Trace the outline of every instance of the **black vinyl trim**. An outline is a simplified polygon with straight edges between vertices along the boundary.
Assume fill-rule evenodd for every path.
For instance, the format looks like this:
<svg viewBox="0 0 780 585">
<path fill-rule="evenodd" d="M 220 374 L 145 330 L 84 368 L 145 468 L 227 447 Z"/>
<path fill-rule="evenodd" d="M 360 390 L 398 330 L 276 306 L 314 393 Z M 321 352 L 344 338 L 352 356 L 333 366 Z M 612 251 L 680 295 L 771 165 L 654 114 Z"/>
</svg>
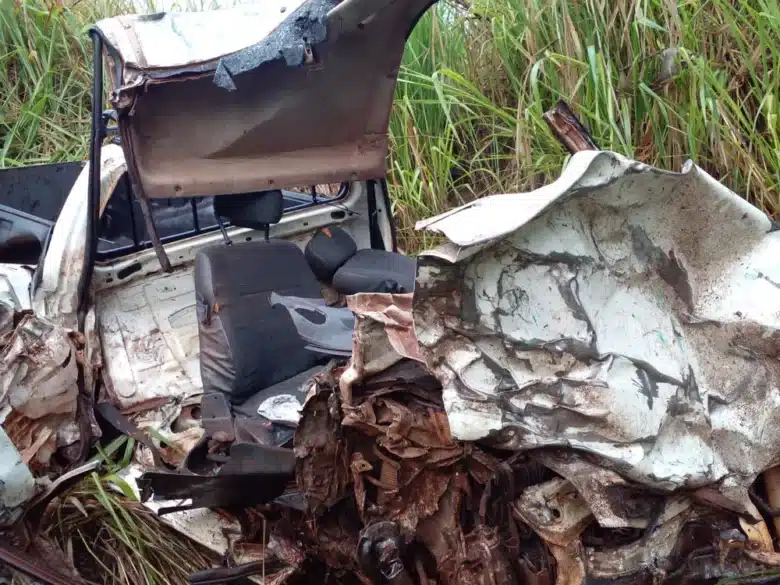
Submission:
<svg viewBox="0 0 780 585">
<path fill-rule="evenodd" d="M 77 314 L 79 331 L 84 332 L 84 323 L 89 306 L 90 298 L 90 288 L 97 250 L 99 223 L 100 182 L 100 166 L 103 135 L 102 105 L 103 101 L 103 80 L 102 59 L 103 41 L 99 34 L 91 32 L 93 43 L 93 66 L 92 119 L 89 166 L 88 204 L 87 229 L 85 251 L 82 272 L 79 282 L 78 291 L 79 298 Z"/>
<path fill-rule="evenodd" d="M 372 249 L 382 250 L 386 249 L 379 226 L 378 217 L 378 212 L 376 198 L 376 184 L 374 180 L 370 180 L 366 182 L 368 199 L 369 223 L 370 244 Z"/>
<path fill-rule="evenodd" d="M 383 192 L 383 197 L 385 208 L 387 211 L 388 220 L 390 227 L 391 234 L 392 252 L 398 252 L 397 239 L 397 231 L 393 213 L 392 212 L 392 206 L 389 194 L 389 190 L 386 178 L 381 178 L 381 185 Z"/>
</svg>

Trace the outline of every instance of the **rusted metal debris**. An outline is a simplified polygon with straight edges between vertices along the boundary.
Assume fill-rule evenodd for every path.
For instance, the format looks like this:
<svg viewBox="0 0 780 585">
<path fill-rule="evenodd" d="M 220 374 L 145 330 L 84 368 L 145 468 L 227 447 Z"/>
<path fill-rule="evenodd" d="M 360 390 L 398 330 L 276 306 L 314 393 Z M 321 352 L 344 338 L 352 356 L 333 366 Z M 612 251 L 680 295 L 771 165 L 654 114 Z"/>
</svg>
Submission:
<svg viewBox="0 0 780 585">
<path fill-rule="evenodd" d="M 698 583 L 762 573 L 778 559 L 764 523 L 723 508 L 700 489 L 670 493 L 650 489 L 564 447 L 517 453 L 486 448 L 452 438 L 439 383 L 421 362 L 401 357 L 388 369 L 351 380 L 350 403 L 344 401 L 339 382 L 347 369 L 335 368 L 318 379 L 305 406 L 295 440 L 298 487 L 310 506 L 297 522 L 306 535 L 301 558 L 327 566 L 348 582 L 403 585 L 436 583 L 466 585 L 527 584 L 536 585 L 577 585 L 593 579 L 627 583 Z M 365 307 L 379 299 L 363 298 L 357 308 L 356 340 L 384 325 L 366 315 Z M 409 349 L 415 340 L 413 330 L 407 330 L 402 346 Z"/>
<path fill-rule="evenodd" d="M 233 561 L 224 567 L 208 568 L 192 576 L 191 583 L 221 583 L 238 576 L 278 585 L 299 583 L 311 575 L 330 585 L 582 585 L 596 581 L 635 585 L 714 583 L 725 578 L 737 583 L 768 583 L 777 578 L 780 559 L 764 522 L 751 519 L 751 511 L 737 510 L 718 491 L 695 486 L 671 492 L 650 488 L 604 465 L 602 460 L 561 446 L 517 452 L 454 439 L 439 380 L 423 362 L 406 356 L 421 356 L 410 320 L 411 302 L 388 295 L 366 295 L 351 300 L 356 315 L 355 358 L 347 364 L 334 363 L 313 381 L 295 434 L 296 484 L 306 504 L 295 508 L 281 502 L 224 512 L 179 512 L 162 517 L 182 534 L 201 539 L 199 527 L 227 525 L 241 537 L 220 543 L 209 541 L 208 548 Z M 371 365 L 376 347 L 382 347 L 390 367 L 355 369 L 354 361 Z M 350 392 L 344 395 L 342 381 L 348 375 Z M 387 317 L 390 305 L 397 307 L 392 318 Z"/>
<path fill-rule="evenodd" d="M 569 105 L 564 100 L 559 100 L 553 108 L 543 114 L 543 118 L 555 136 L 571 154 L 582 151 L 589 150 L 601 150 L 591 136 L 589 132 L 576 116 Z"/>
<path fill-rule="evenodd" d="M 354 386 L 353 405 L 341 403 L 337 384 L 323 381 L 305 406 L 296 441 L 298 486 L 308 500 L 311 512 L 304 523 L 310 536 L 303 556 L 353 575 L 356 581 L 378 583 L 531 584 L 580 584 L 585 577 L 641 583 L 660 582 L 673 575 L 682 582 L 737 576 L 763 570 L 772 561 L 757 554 L 768 544 L 743 528 L 737 514 L 692 502 L 689 497 L 654 494 L 608 470 L 569 460 L 565 449 L 521 455 L 484 450 L 472 444 L 452 440 L 439 389 L 429 387 L 430 374 L 420 365 L 404 359 L 395 368 L 417 371 L 414 377 L 407 372 L 394 383 L 392 373 L 386 372 L 388 382 L 372 385 L 372 377 Z M 338 532 L 340 545 L 334 546 L 331 533 Z M 390 546 L 384 557 L 374 549 Z"/>
</svg>

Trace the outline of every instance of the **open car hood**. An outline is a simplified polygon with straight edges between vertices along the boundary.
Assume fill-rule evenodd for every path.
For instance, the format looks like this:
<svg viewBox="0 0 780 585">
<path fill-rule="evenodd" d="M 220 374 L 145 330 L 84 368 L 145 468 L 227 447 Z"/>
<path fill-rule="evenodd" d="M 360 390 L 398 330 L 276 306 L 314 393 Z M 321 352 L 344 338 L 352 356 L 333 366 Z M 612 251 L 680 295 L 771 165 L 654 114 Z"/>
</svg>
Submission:
<svg viewBox="0 0 780 585">
<path fill-rule="evenodd" d="M 408 34 L 432 0 L 267 0 L 256 5 L 211 12 L 123 16 L 100 21 L 94 28 L 103 38 L 113 92 L 112 102 L 119 113 L 126 158 L 148 197 L 168 197 L 236 193 L 275 188 L 379 178 L 385 175 L 388 121 L 398 70 Z"/>
</svg>

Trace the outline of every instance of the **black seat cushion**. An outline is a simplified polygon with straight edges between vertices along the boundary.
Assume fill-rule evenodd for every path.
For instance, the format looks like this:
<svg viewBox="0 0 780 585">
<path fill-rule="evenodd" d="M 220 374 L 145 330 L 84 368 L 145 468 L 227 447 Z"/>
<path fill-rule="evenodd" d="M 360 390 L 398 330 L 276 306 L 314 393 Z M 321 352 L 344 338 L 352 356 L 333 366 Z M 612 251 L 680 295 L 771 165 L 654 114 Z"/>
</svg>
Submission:
<svg viewBox="0 0 780 585">
<path fill-rule="evenodd" d="M 357 246 L 350 234 L 340 227 L 330 226 L 318 230 L 308 243 L 305 250 L 305 256 L 316 276 L 323 282 L 331 282 L 335 272 L 349 260 L 357 251 Z"/>
<path fill-rule="evenodd" d="M 416 273 L 416 263 L 414 259 L 401 254 L 381 250 L 369 249 L 364 249 L 359 251 L 337 270 L 333 278 L 333 287 L 339 292 L 345 294 L 354 294 L 362 292 L 413 292 Z"/>
<path fill-rule="evenodd" d="M 271 307 L 270 293 L 308 298 L 320 298 L 320 286 L 300 249 L 293 243 L 280 240 L 267 242 L 253 242 L 229 246 L 219 245 L 198 252 L 195 264 L 195 283 L 199 329 L 201 374 L 204 393 L 219 391 L 228 395 L 231 403 L 239 404 L 257 392 L 294 376 L 322 362 L 322 357 L 306 349 L 287 310 L 283 306 Z"/>
</svg>

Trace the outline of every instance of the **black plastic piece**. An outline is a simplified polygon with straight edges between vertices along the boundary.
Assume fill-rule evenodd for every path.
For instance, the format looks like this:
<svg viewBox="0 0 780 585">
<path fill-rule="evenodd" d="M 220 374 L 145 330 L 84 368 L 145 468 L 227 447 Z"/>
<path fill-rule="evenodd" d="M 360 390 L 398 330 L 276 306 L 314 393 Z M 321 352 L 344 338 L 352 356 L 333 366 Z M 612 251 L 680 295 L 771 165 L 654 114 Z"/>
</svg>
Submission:
<svg viewBox="0 0 780 585">
<path fill-rule="evenodd" d="M 0 204 L 0 263 L 36 265 L 40 261 L 40 257 L 47 244 L 53 227 L 53 223 Z"/>
<path fill-rule="evenodd" d="M 103 71 L 102 64 L 103 40 L 98 34 L 91 30 L 90 35 L 93 41 L 93 66 L 92 121 L 89 164 L 87 239 L 82 272 L 78 287 L 79 301 L 77 313 L 79 331 L 84 332 L 84 323 L 89 306 L 90 298 L 90 288 L 97 250 L 99 222 L 100 182 L 100 166 L 104 124 L 103 123 Z"/>
<path fill-rule="evenodd" d="M 284 494 L 288 485 L 294 478 L 296 459 L 293 450 L 239 442 L 231 447 L 229 460 L 215 476 L 196 475 L 186 471 L 165 471 L 157 470 L 145 473 L 138 482 L 143 502 L 153 495 L 155 499 L 168 500 L 192 499 L 192 503 L 187 509 L 226 507 L 247 507 L 270 502 Z"/>
<path fill-rule="evenodd" d="M 44 220 L 55 222 L 74 184 L 84 167 L 84 163 L 80 161 L 0 169 L 0 201 L 4 205 Z"/>
<path fill-rule="evenodd" d="M 413 585 L 414 582 L 404 566 L 405 542 L 398 526 L 394 522 L 385 521 L 376 523 L 365 528 L 361 532 L 358 544 L 357 556 L 361 569 L 372 581 L 376 585 Z"/>
<path fill-rule="evenodd" d="M 284 197 L 280 189 L 246 194 L 228 195 L 221 195 L 214 198 L 215 215 L 228 219 L 232 225 L 242 227 L 259 230 L 267 230 L 269 225 L 278 223 L 282 217 L 284 209 Z"/>
<path fill-rule="evenodd" d="M 278 560 L 272 559 L 267 561 L 263 560 L 249 562 L 244 564 L 234 566 L 205 569 L 194 573 L 188 578 L 191 585 L 214 585 L 232 582 L 252 576 L 266 573 L 270 574 L 284 567 Z"/>
<path fill-rule="evenodd" d="M 339 292 L 348 295 L 364 292 L 397 293 L 408 293 L 414 291 L 416 272 L 416 260 L 404 255 L 387 251 L 372 249 L 361 249 L 338 270 L 332 280 L 333 287 Z"/>
</svg>

